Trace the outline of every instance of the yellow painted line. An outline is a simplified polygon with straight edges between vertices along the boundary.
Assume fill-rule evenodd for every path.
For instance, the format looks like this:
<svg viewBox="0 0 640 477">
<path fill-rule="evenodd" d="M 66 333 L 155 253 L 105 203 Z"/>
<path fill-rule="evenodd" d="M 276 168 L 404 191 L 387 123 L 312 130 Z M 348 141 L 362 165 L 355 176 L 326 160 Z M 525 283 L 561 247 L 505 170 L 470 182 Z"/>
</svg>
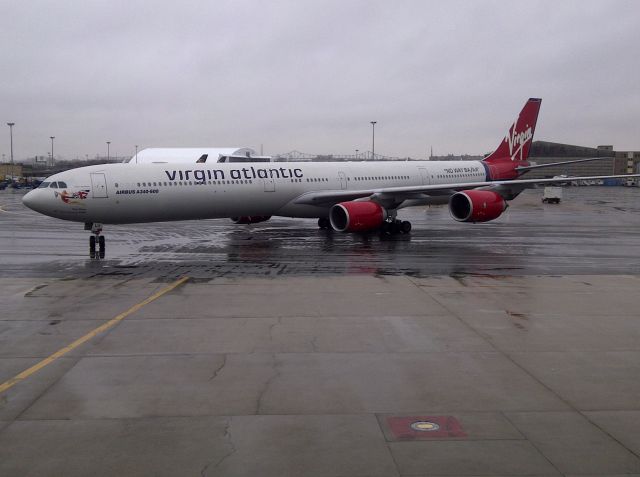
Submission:
<svg viewBox="0 0 640 477">
<path fill-rule="evenodd" d="M 97 335 L 111 328 L 128 316 L 139 310 L 143 307 L 186 282 L 190 277 L 183 277 L 139 303 L 130 308 L 107 322 L 96 328 L 67 346 L 57 351 L 51 355 L 5 382 L 0 385 L 0 393 L 5 391 L 71 351 L 83 344 Z"/>
<path fill-rule="evenodd" d="M 0 205 L 0 212 L 7 214 L 16 215 L 24 215 L 18 212 L 9 211 L 3 208 L 5 207 L 4 205 Z"/>
</svg>

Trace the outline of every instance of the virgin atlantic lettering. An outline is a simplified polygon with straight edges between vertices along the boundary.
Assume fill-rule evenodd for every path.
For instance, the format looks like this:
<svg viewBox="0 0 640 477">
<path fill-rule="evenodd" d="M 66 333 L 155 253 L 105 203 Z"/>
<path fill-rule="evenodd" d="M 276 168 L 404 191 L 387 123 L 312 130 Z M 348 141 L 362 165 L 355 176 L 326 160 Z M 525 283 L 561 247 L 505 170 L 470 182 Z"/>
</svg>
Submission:
<svg viewBox="0 0 640 477">
<path fill-rule="evenodd" d="M 275 168 L 264 168 L 246 167 L 239 169 L 228 169 L 229 179 L 275 179 L 304 178 L 302 170 L 298 168 L 291 169 L 283 167 Z M 170 181 L 183 180 L 194 180 L 198 181 L 213 180 L 223 180 L 227 178 L 224 170 L 218 169 L 208 169 L 204 170 L 165 170 L 166 175 Z"/>
</svg>

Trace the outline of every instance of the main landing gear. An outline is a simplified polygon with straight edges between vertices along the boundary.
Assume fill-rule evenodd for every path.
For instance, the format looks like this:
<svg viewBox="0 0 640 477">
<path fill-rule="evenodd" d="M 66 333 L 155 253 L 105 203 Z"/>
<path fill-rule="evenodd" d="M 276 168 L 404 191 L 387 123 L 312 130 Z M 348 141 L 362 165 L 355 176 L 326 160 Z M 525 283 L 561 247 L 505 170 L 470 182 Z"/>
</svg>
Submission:
<svg viewBox="0 0 640 477">
<path fill-rule="evenodd" d="M 102 231 L 102 224 L 96 223 L 85 223 L 85 230 L 90 230 L 93 235 L 90 236 L 89 245 L 89 252 L 90 258 L 98 259 L 105 259 L 105 252 L 106 248 L 105 243 L 105 237 L 102 235 L 100 235 Z M 97 250 L 95 249 L 97 244 Z"/>
<path fill-rule="evenodd" d="M 321 229 L 332 229 L 329 218 L 325 217 L 320 217 L 318 220 L 318 227 Z"/>
<path fill-rule="evenodd" d="M 388 211 L 388 215 L 387 219 L 383 222 L 380 229 L 383 235 L 409 234 L 412 228 L 411 222 L 407 221 L 402 221 L 396 218 L 397 216 L 397 212 L 396 208 Z"/>
<path fill-rule="evenodd" d="M 406 234 L 410 233 L 412 228 L 412 224 L 408 221 L 403 221 L 396 219 L 391 220 L 383 222 L 381 229 L 382 233 L 392 235 L 401 233 Z"/>
<path fill-rule="evenodd" d="M 412 226 L 409 221 L 402 221 L 394 218 L 390 218 L 382 223 L 380 227 L 380 231 L 384 234 L 388 235 L 403 234 L 407 234 L 411 232 Z M 332 230 L 331 224 L 329 219 L 325 217 L 320 217 L 318 220 L 318 227 L 323 230 L 325 229 Z"/>
</svg>

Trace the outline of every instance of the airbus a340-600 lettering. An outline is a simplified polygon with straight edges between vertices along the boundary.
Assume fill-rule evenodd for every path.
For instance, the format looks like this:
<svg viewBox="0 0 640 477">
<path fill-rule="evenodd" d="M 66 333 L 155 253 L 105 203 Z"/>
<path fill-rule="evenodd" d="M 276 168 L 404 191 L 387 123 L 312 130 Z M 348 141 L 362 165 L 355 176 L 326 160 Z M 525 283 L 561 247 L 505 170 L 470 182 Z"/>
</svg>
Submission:
<svg viewBox="0 0 640 477">
<path fill-rule="evenodd" d="M 280 163 L 208 163 L 200 161 L 188 163 L 116 164 L 87 166 L 53 175 L 23 198 L 23 204 L 37 212 L 61 219 L 85 223 L 85 230 L 91 230 L 90 255 L 104 257 L 105 247 L 102 225 L 195 219 L 231 218 L 238 223 L 253 223 L 267 220 L 273 216 L 317 218 L 319 227 L 344 232 L 362 232 L 381 230 L 387 233 L 410 233 L 411 223 L 396 219 L 398 210 L 406 207 L 431 204 L 447 204 L 453 219 L 463 222 L 486 222 L 497 218 L 507 209 L 507 203 L 524 190 L 540 184 L 559 182 L 559 179 L 520 179 L 521 175 L 532 169 L 584 160 L 532 166 L 527 160 L 542 99 L 530 98 L 498 147 L 492 154 L 480 161 L 333 162 L 317 163 L 296 162 Z M 592 177 L 563 177 L 560 181 L 601 179 L 621 176 L 596 176 Z"/>
</svg>

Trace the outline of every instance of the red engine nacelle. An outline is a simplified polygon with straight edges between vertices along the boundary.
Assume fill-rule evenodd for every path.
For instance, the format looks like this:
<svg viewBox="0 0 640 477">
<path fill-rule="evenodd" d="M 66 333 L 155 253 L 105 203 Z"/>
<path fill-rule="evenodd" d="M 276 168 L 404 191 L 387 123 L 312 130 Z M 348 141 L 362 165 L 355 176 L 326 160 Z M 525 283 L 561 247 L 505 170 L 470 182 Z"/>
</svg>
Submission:
<svg viewBox="0 0 640 477">
<path fill-rule="evenodd" d="M 232 217 L 231 219 L 234 223 L 239 224 L 250 224 L 257 223 L 269 220 L 272 216 L 241 216 L 239 217 Z"/>
<path fill-rule="evenodd" d="M 507 202 L 496 192 L 484 190 L 468 190 L 470 191 L 459 192 L 452 195 L 449 201 L 449 207 L 451 215 L 455 220 L 463 222 L 484 222 L 493 220 L 500 216 L 507 207 Z"/>
<path fill-rule="evenodd" d="M 337 204 L 332 207 L 330 211 L 329 217 L 332 228 L 337 231 L 344 232 L 362 232 L 376 229 L 380 227 L 387 216 L 387 212 L 383 207 L 376 203 L 371 201 L 351 201 Z"/>
</svg>

